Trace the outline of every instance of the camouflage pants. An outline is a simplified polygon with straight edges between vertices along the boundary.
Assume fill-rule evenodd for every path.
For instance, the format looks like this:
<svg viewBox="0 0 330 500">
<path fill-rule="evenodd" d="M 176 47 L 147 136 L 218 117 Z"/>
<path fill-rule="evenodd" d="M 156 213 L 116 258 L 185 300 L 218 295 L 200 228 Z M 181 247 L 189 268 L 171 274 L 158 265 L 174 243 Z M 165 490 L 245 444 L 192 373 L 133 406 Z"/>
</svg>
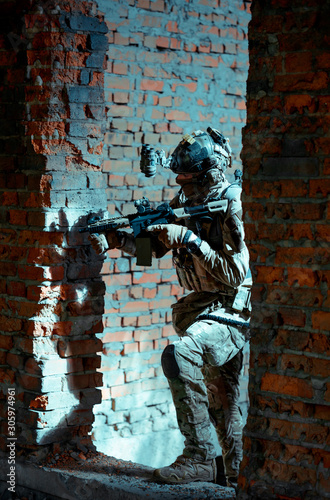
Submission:
<svg viewBox="0 0 330 500">
<path fill-rule="evenodd" d="M 244 335 L 237 328 L 210 321 L 197 321 L 189 327 L 181 338 L 165 349 L 162 360 L 164 372 L 168 379 L 177 415 L 178 425 L 185 438 L 185 444 L 184 455 L 207 460 L 217 457 L 214 444 L 211 438 L 211 424 L 215 425 L 217 434 L 222 450 L 226 476 L 237 476 L 242 456 L 242 421 L 240 409 L 238 405 L 239 393 L 239 378 L 242 365 L 242 351 L 245 341 Z"/>
</svg>

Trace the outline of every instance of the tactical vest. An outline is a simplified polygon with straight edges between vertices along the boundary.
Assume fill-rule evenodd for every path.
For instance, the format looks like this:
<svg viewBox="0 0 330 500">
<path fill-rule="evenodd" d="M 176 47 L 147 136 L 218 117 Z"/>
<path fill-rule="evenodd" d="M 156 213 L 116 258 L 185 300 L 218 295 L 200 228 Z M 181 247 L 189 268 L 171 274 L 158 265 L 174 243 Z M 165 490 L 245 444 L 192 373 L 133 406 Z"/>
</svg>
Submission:
<svg viewBox="0 0 330 500">
<path fill-rule="evenodd" d="M 204 241 L 208 243 L 212 250 L 221 252 L 224 248 L 223 233 L 225 220 L 233 216 L 238 217 L 241 222 L 242 212 L 240 199 L 241 187 L 237 182 L 226 186 L 219 195 L 219 199 L 228 199 L 228 209 L 226 213 L 219 212 L 215 214 L 211 214 L 197 220 L 192 218 L 186 221 L 186 226 Z M 176 268 L 179 284 L 187 290 L 198 292 L 214 292 L 229 296 L 235 297 L 239 289 L 226 285 L 207 272 L 199 262 L 197 257 L 189 253 L 185 248 L 173 251 L 173 261 Z"/>
</svg>

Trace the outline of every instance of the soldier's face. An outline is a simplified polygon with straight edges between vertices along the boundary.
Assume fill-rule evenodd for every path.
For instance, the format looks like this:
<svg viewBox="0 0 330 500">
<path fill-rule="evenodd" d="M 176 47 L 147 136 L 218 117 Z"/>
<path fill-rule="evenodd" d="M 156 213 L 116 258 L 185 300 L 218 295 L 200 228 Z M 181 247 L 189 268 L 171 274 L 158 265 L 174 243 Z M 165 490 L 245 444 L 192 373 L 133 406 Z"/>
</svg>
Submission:
<svg viewBox="0 0 330 500">
<path fill-rule="evenodd" d="M 192 197 L 195 197 L 198 192 L 199 192 L 198 187 L 197 176 L 192 174 L 189 174 L 181 173 L 176 177 L 176 181 L 182 188 L 182 190 L 184 194 L 188 199 Z"/>
</svg>

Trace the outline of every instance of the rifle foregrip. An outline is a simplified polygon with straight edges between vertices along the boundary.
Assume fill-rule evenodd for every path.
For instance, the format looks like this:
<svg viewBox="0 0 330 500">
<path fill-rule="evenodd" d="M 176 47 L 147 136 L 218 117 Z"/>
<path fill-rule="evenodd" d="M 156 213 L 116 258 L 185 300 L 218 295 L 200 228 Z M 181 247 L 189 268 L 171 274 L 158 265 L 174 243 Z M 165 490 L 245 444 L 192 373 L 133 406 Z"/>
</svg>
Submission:
<svg viewBox="0 0 330 500">
<path fill-rule="evenodd" d="M 105 219 L 95 223 L 88 224 L 84 227 L 79 229 L 80 233 L 88 232 L 91 234 L 100 233 L 108 231 L 113 231 L 124 227 L 128 227 L 130 224 L 129 218 L 117 218 L 117 221 L 109 219 Z"/>
<path fill-rule="evenodd" d="M 79 229 L 80 234 L 81 233 L 83 233 L 87 232 L 91 234 L 100 233 L 117 229 L 117 227 L 113 227 L 113 225 L 109 224 L 99 224 L 101 225 L 89 226 L 89 225 Z"/>
</svg>

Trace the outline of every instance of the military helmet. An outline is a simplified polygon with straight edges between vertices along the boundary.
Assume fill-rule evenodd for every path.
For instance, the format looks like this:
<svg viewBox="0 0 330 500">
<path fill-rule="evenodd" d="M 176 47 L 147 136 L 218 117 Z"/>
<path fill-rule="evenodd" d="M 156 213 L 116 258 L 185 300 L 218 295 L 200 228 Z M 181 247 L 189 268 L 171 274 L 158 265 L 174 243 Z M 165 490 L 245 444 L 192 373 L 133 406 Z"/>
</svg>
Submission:
<svg viewBox="0 0 330 500">
<path fill-rule="evenodd" d="M 184 136 L 174 151 L 171 157 L 170 169 L 176 174 L 185 173 L 191 173 L 196 174 L 204 172 L 214 167 L 215 159 L 218 167 L 224 172 L 230 164 L 231 156 L 231 149 L 229 143 L 229 139 L 226 139 L 220 132 L 215 129 L 208 127 L 207 132 L 198 130 Z"/>
</svg>

